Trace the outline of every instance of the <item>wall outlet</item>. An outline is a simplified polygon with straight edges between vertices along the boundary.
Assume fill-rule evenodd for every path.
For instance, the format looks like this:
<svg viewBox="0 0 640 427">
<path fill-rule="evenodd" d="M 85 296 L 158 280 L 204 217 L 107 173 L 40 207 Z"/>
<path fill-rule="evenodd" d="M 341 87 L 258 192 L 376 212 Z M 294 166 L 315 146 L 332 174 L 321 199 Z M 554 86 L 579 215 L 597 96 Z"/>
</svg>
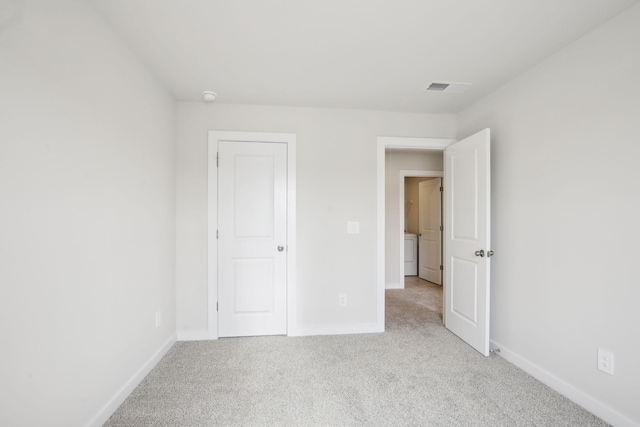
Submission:
<svg viewBox="0 0 640 427">
<path fill-rule="evenodd" d="M 161 323 L 161 311 L 156 311 L 155 316 L 155 326 L 156 328 L 160 327 Z"/>
<path fill-rule="evenodd" d="M 613 364 L 614 360 L 613 353 L 606 349 L 602 348 L 598 348 L 598 369 L 613 376 Z"/>
<path fill-rule="evenodd" d="M 344 307 L 348 306 L 347 305 L 347 294 L 343 293 L 339 294 L 339 306 Z"/>
</svg>

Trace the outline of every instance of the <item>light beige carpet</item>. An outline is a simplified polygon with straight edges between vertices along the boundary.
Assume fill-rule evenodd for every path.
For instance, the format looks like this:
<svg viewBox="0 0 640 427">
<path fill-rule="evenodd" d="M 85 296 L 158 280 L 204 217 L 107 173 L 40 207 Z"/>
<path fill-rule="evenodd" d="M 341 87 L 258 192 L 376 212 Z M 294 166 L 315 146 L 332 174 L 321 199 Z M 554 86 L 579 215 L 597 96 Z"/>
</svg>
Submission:
<svg viewBox="0 0 640 427">
<path fill-rule="evenodd" d="M 484 357 L 446 330 L 441 323 L 441 287 L 419 281 L 409 282 L 407 289 L 386 291 L 387 332 L 380 334 L 304 337 L 268 337 L 221 339 L 213 342 L 178 342 L 109 420 L 107 426 L 462 426 L 602 426 L 607 424 L 497 356 Z"/>
</svg>

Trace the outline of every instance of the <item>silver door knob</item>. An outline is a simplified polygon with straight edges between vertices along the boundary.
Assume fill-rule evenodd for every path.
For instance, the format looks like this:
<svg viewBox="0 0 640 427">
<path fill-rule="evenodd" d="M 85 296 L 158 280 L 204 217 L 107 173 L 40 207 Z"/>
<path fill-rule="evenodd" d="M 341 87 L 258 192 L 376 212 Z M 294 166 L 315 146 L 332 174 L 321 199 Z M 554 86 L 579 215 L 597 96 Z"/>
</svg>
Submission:
<svg viewBox="0 0 640 427">
<path fill-rule="evenodd" d="M 475 255 L 480 257 L 484 257 L 485 255 L 485 254 L 484 250 L 480 249 L 482 250 L 475 251 Z"/>
<path fill-rule="evenodd" d="M 494 255 L 494 251 L 490 250 L 488 251 L 487 252 L 487 256 L 488 258 L 493 256 Z"/>
<path fill-rule="evenodd" d="M 277 248 L 279 252 L 282 252 L 284 250 L 284 246 L 278 246 Z"/>
</svg>

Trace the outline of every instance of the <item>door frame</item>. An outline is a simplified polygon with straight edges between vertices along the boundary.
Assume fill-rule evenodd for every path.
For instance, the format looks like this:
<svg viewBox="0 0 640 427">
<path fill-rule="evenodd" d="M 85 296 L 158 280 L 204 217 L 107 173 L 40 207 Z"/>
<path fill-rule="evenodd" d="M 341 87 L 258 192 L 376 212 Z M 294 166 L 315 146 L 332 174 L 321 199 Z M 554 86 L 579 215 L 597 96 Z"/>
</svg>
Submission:
<svg viewBox="0 0 640 427">
<path fill-rule="evenodd" d="M 400 178 L 399 203 L 400 220 L 399 223 L 400 240 L 399 261 L 399 270 L 398 289 L 404 289 L 404 233 L 403 220 L 405 216 L 405 205 L 404 201 L 405 197 L 405 178 L 410 177 L 443 178 L 444 174 L 444 171 L 422 170 L 399 170 Z"/>
<path fill-rule="evenodd" d="M 218 178 L 217 161 L 218 141 L 225 141 L 276 143 L 285 143 L 287 148 L 287 276 L 287 335 L 295 335 L 296 326 L 296 193 L 296 134 L 283 133 L 248 132 L 228 131 L 208 131 L 208 219 L 207 288 L 208 292 L 207 303 L 208 326 L 207 339 L 218 339 L 218 314 L 217 310 L 218 296 L 218 251 L 217 238 L 218 220 L 217 216 L 218 208 Z"/>
<path fill-rule="evenodd" d="M 386 287 L 385 280 L 385 228 L 386 224 L 385 209 L 385 151 L 387 148 L 398 149 L 426 150 L 443 152 L 446 147 L 456 142 L 456 139 L 429 138 L 409 137 L 388 137 L 378 136 L 377 141 L 377 245 L 376 251 L 377 255 L 377 309 L 376 332 L 383 332 L 385 329 L 385 291 Z"/>
</svg>

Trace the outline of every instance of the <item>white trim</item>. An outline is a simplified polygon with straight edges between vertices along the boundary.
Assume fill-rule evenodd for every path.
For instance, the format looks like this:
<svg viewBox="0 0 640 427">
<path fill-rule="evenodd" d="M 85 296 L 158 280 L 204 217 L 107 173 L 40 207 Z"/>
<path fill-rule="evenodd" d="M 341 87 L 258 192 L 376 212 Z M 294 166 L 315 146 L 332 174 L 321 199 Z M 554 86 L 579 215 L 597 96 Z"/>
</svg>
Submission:
<svg viewBox="0 0 640 427">
<path fill-rule="evenodd" d="M 395 289 L 404 289 L 404 282 L 402 282 L 400 283 L 386 284 L 385 287 L 386 290 Z"/>
<path fill-rule="evenodd" d="M 448 146 L 456 142 L 454 139 L 419 138 L 389 137 L 378 136 L 377 141 L 377 246 L 376 250 L 377 260 L 377 330 L 384 331 L 385 323 L 385 208 L 385 149 L 389 148 L 394 149 L 417 149 L 442 151 Z"/>
<path fill-rule="evenodd" d="M 382 144 L 385 148 L 400 149 L 411 149 L 430 150 L 441 151 L 457 141 L 454 139 L 425 138 L 411 137 L 377 137 L 378 144 Z"/>
<path fill-rule="evenodd" d="M 209 334 L 208 330 L 188 330 L 184 331 L 177 331 L 177 341 L 199 341 L 208 340 L 212 339 Z"/>
<path fill-rule="evenodd" d="M 297 201 L 296 196 L 297 188 L 296 179 L 297 175 L 296 162 L 297 157 L 296 150 L 296 134 L 288 134 L 287 147 L 287 163 L 288 167 L 287 174 L 287 181 L 288 185 L 287 196 L 287 230 L 288 240 L 287 255 L 288 259 L 287 278 L 287 327 L 288 331 L 296 330 L 297 322 L 297 248 L 296 229 L 297 231 L 296 205 Z"/>
<path fill-rule="evenodd" d="M 491 341 L 491 349 L 497 348 L 501 350 L 495 353 L 516 366 L 556 391 L 600 418 L 606 422 L 617 427 L 639 427 L 640 425 L 626 416 L 616 411 L 600 401 L 550 372 L 532 362 L 526 358 L 495 341 Z"/>
<path fill-rule="evenodd" d="M 376 321 L 378 328 L 384 331 L 385 323 L 385 222 L 385 151 L 386 143 L 378 136 L 377 143 L 377 202 L 377 246 L 376 250 L 377 254 L 377 296 L 377 314 Z"/>
<path fill-rule="evenodd" d="M 296 249 L 296 135 L 287 133 L 240 132 L 225 131 L 208 131 L 208 138 L 208 290 L 208 327 L 207 338 L 199 332 L 195 332 L 193 336 L 198 339 L 218 339 L 218 318 L 216 309 L 218 292 L 217 273 L 217 243 L 216 234 L 217 226 L 218 190 L 216 158 L 218 141 L 266 142 L 283 143 L 287 144 L 287 180 L 288 184 L 287 195 L 287 329 L 288 336 L 296 327 L 296 316 L 297 310 L 296 301 L 296 268 L 297 262 Z"/>
<path fill-rule="evenodd" d="M 207 333 L 208 339 L 218 339 L 217 298 L 217 224 L 217 146 L 218 142 L 215 135 L 209 132 L 208 137 L 208 182 L 207 186 L 208 196 L 208 209 L 207 213 L 208 223 L 207 282 L 207 314 L 208 318 L 207 327 Z M 213 307 L 216 307 L 216 314 L 214 315 Z"/>
<path fill-rule="evenodd" d="M 404 289 L 404 226 L 405 210 L 404 206 L 405 194 L 405 177 L 432 177 L 436 178 L 438 177 L 442 178 L 444 175 L 444 171 L 413 170 L 400 170 L 399 173 L 399 212 L 400 216 L 399 227 L 399 236 L 400 241 L 399 250 L 399 272 L 398 283 L 401 284 L 399 288 Z M 388 284 L 386 289 L 392 289 Z"/>
<path fill-rule="evenodd" d="M 124 401 L 142 381 L 164 356 L 176 342 L 176 335 L 172 334 L 161 346 L 131 377 L 97 413 L 86 425 L 88 427 L 101 427 L 113 414 Z"/>
<path fill-rule="evenodd" d="M 377 324 L 373 323 L 369 323 L 365 324 L 357 324 L 333 326 L 313 327 L 306 327 L 300 328 L 289 334 L 289 336 L 306 336 L 329 335 L 343 335 L 352 334 L 375 333 L 385 332 L 383 330 L 379 330 Z"/>
</svg>

